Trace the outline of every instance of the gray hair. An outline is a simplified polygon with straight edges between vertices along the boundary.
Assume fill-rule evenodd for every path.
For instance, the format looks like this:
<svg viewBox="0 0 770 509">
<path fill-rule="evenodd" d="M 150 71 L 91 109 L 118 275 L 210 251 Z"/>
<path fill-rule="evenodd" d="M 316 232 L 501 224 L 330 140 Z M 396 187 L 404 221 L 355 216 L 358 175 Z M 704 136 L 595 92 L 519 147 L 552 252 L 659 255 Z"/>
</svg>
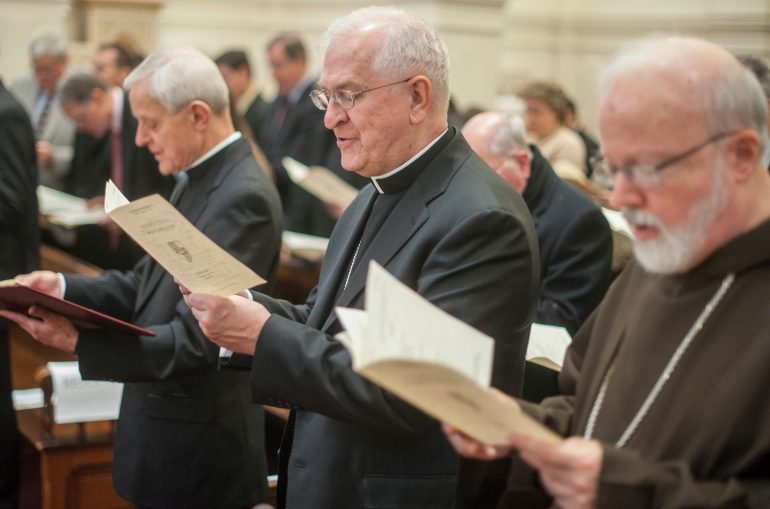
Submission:
<svg viewBox="0 0 770 509">
<path fill-rule="evenodd" d="M 65 60 L 68 55 L 68 43 L 66 39 L 59 34 L 51 32 L 47 32 L 33 39 L 30 45 L 30 55 L 33 60 L 45 56 L 51 56 L 55 58 L 59 61 Z"/>
<path fill-rule="evenodd" d="M 449 60 L 448 51 L 438 31 L 407 10 L 395 7 L 382 7 L 375 6 L 357 10 L 335 21 L 322 36 L 318 46 L 322 48 L 328 46 L 333 40 L 349 38 L 361 30 L 366 24 L 374 22 L 385 30 L 385 41 L 373 64 L 373 70 L 380 75 L 391 80 L 400 80 L 414 77 L 415 73 L 425 75 L 431 82 L 435 103 L 444 110 L 448 110 L 449 98 Z"/>
<path fill-rule="evenodd" d="M 766 98 L 770 99 L 770 69 L 762 58 L 752 55 L 737 55 L 736 57 L 741 64 L 752 72 L 758 80 L 762 88 Z"/>
<path fill-rule="evenodd" d="M 507 157 L 509 157 L 519 150 L 525 150 L 531 153 L 526 138 L 526 128 L 524 122 L 520 116 L 501 113 L 495 113 L 494 122 L 490 126 L 493 131 L 493 135 L 490 141 L 490 149 L 493 153 Z"/>
<path fill-rule="evenodd" d="M 85 104 L 91 101 L 92 91 L 97 88 L 103 91 L 107 92 L 107 87 L 99 78 L 88 72 L 82 71 L 77 71 L 66 75 L 62 80 L 62 82 L 57 88 L 56 94 L 61 104 L 70 103 Z"/>
<path fill-rule="evenodd" d="M 187 47 L 183 48 L 156 51 L 151 54 L 127 76 L 122 87 L 128 92 L 133 84 L 146 78 L 150 95 L 156 99 L 172 114 L 177 114 L 193 101 L 200 100 L 207 104 L 215 115 L 220 115 L 227 111 L 229 104 L 228 90 L 224 80 L 215 63 L 209 58 L 194 48 Z"/>
<path fill-rule="evenodd" d="M 742 66 L 736 61 L 734 66 L 722 65 L 718 77 L 709 77 L 696 83 L 695 99 L 703 112 L 707 126 L 712 135 L 746 129 L 754 130 L 759 136 L 759 152 L 763 154 L 768 142 L 767 120 L 768 116 L 768 104 L 760 84 L 752 72 Z M 618 56 L 605 70 L 603 78 L 605 96 L 618 77 L 632 70 L 645 69 L 660 63 L 675 63 L 682 68 L 682 72 L 688 72 L 688 63 L 693 61 L 692 57 L 681 58 L 688 50 L 706 42 L 693 39 L 677 38 L 663 38 L 658 36 L 636 42 Z"/>
</svg>

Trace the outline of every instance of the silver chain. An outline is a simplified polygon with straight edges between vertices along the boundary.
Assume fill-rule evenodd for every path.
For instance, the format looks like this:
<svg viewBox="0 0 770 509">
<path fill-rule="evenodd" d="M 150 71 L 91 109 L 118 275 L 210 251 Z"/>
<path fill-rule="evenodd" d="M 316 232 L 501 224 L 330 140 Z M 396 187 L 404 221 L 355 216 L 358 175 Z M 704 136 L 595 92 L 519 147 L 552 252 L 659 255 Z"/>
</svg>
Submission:
<svg viewBox="0 0 770 509">
<path fill-rule="evenodd" d="M 698 332 L 702 329 L 705 322 L 731 286 L 735 279 L 734 273 L 730 273 L 724 279 L 719 289 L 707 304 L 674 353 L 641 407 L 625 431 L 617 442 L 616 447 L 620 448 L 624 447 L 633 435 L 647 414 L 673 372 L 680 360 Z M 609 381 L 615 368 L 615 361 L 613 361 L 605 376 L 591 411 L 583 437 L 588 441 L 592 438 L 595 425 L 598 415 L 603 403 Z"/>
</svg>

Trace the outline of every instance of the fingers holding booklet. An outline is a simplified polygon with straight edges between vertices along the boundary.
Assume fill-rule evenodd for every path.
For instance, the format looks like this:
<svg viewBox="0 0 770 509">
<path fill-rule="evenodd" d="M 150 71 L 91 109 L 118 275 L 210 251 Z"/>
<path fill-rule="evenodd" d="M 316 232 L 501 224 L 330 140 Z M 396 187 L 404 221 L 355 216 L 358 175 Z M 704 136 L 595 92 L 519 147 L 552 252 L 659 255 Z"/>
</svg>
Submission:
<svg viewBox="0 0 770 509">
<path fill-rule="evenodd" d="M 364 311 L 337 307 L 336 312 L 346 331 L 336 337 L 348 348 L 356 372 L 449 426 L 453 446 L 458 442 L 459 432 L 477 442 L 482 455 L 490 456 L 482 445 L 507 446 L 511 435 L 517 434 L 548 443 L 560 443 L 562 438 L 523 412 L 515 401 L 490 388 L 494 343 L 492 339 L 433 305 L 392 276 L 382 267 L 372 261 L 369 269 L 366 288 L 366 307 Z"/>
</svg>

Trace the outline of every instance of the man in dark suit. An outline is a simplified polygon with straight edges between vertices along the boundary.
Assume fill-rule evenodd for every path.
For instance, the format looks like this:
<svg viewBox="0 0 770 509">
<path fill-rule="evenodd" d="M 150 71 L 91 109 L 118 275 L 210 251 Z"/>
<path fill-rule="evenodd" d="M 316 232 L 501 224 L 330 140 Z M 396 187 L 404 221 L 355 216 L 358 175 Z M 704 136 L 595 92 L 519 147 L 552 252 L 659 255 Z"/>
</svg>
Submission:
<svg viewBox="0 0 770 509">
<path fill-rule="evenodd" d="M 243 116 L 252 132 L 254 138 L 261 148 L 264 143 L 264 126 L 270 113 L 270 105 L 263 98 L 261 93 L 256 87 L 253 81 L 254 74 L 245 52 L 236 50 L 223 53 L 215 61 L 227 85 L 231 98 L 234 102 L 236 111 Z"/>
<path fill-rule="evenodd" d="M 448 85 L 448 53 L 437 31 L 409 13 L 396 8 L 374 7 L 357 11 L 334 23 L 324 38 L 330 42 L 325 57 L 321 91 L 313 92 L 317 106 L 326 110 L 325 123 L 336 134 L 344 169 L 372 179 L 341 217 L 331 237 L 317 287 L 303 306 L 254 295 L 255 302 L 237 296 L 226 299 L 194 293 L 185 297 L 207 337 L 238 354 L 252 355 L 252 393 L 255 401 L 293 409 L 281 447 L 278 494 L 280 507 L 321 509 L 345 507 L 419 507 L 450 508 L 454 505 L 458 460 L 444 440 L 436 421 L 353 372 L 348 351 L 332 337 L 342 329 L 334 311 L 335 305 L 362 308 L 369 261 L 374 260 L 434 304 L 496 339 L 492 384 L 509 393 L 520 394 L 527 339 L 534 314 L 538 283 L 536 234 L 524 201 L 472 151 L 459 132 L 447 125 Z M 417 58 L 402 69 L 402 59 L 392 58 L 397 46 Z M 391 66 L 374 70 L 378 58 Z"/>
<path fill-rule="evenodd" d="M 0 281 L 11 278 L 16 274 L 28 272 L 39 267 L 39 238 L 36 188 L 37 184 L 37 173 L 35 139 L 30 119 L 22 106 L 0 81 L 0 247 Z M 15 509 L 17 504 L 18 478 L 18 445 L 15 414 L 11 399 L 11 379 L 8 334 L 8 324 L 0 317 L 0 438 L 0 509 Z"/>
<path fill-rule="evenodd" d="M 174 177 L 161 175 L 154 157 L 146 147 L 138 147 L 134 141 L 137 130 L 137 121 L 132 114 L 128 98 L 119 87 L 107 87 L 98 77 L 86 72 L 77 72 L 66 76 L 56 93 L 64 113 L 75 122 L 78 131 L 71 169 L 64 181 L 66 191 L 71 194 L 91 200 L 94 206 L 102 204 L 106 180 L 111 179 L 129 200 L 134 200 L 157 193 L 169 199 L 174 183 Z M 144 251 L 138 246 L 109 218 L 105 218 L 99 225 L 86 225 L 76 229 L 76 240 L 74 246 L 61 246 L 67 251 L 100 267 L 128 270 L 144 255 Z"/>
<path fill-rule="evenodd" d="M 130 272 L 108 271 L 96 279 L 39 272 L 18 279 L 41 290 L 152 330 L 157 336 L 119 337 L 93 331 L 76 331 L 67 319 L 33 307 L 29 312 L 43 322 L 7 312 L 37 339 L 78 355 L 83 379 L 125 381 L 115 443 L 113 482 L 117 493 L 140 507 L 165 508 L 247 508 L 267 498 L 262 409 L 250 403 L 248 373 L 217 371 L 218 348 L 204 337 L 170 274 L 147 256 Z M 234 131 L 229 115 L 226 85 L 213 62 L 193 49 L 154 52 L 125 80 L 133 111 L 139 121 L 136 142 L 153 152 L 163 175 L 186 174 L 171 201 L 202 232 L 270 282 L 265 290 L 270 290 L 277 271 L 281 226 L 280 204 L 277 192 L 259 167 L 247 140 Z M 182 85 L 192 82 L 203 84 L 197 93 Z"/>
<path fill-rule="evenodd" d="M 471 119 L 463 129 L 463 134 L 474 151 L 478 154 L 522 195 L 531 213 L 538 236 L 541 286 L 536 323 L 563 326 L 573 336 L 603 298 L 609 284 L 612 259 L 612 232 L 600 208 L 582 193 L 556 175 L 551 166 L 534 146 L 527 146 L 524 122 L 519 118 L 495 112 L 481 113 Z"/>
<path fill-rule="evenodd" d="M 285 228 L 292 231 L 328 237 L 330 231 L 328 224 L 334 224 L 334 220 L 329 221 L 329 216 L 322 202 L 292 182 L 282 165 L 282 158 L 287 156 L 309 166 L 315 165 L 328 166 L 335 148 L 335 136 L 324 127 L 324 114 L 313 105 L 310 94 L 316 87 L 316 77 L 308 73 L 304 46 L 298 36 L 281 34 L 268 43 L 268 59 L 278 86 L 278 95 L 272 104 L 261 142 L 267 156 L 276 173 L 277 184 L 282 201 L 285 218 Z"/>
</svg>

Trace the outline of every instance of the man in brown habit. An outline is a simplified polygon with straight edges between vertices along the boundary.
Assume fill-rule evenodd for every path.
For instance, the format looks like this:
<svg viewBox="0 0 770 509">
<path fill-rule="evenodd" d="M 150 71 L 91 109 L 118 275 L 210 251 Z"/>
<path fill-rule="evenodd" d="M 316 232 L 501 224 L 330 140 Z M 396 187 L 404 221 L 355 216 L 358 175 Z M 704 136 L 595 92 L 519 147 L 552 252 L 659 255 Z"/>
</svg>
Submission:
<svg viewBox="0 0 770 509">
<path fill-rule="evenodd" d="M 634 229 L 636 261 L 628 266 L 578 333 L 567 353 L 560 379 L 561 395 L 537 405 L 518 402 L 522 410 L 569 439 L 554 446 L 520 436 L 510 436 L 510 448 L 483 446 L 445 425 L 445 432 L 460 454 L 486 460 L 516 451 L 509 483 L 499 507 L 546 507 L 554 503 L 563 509 L 603 508 L 766 507 L 770 504 L 770 192 L 770 176 L 760 161 L 767 142 L 767 105 L 758 82 L 726 50 L 696 39 L 648 40 L 622 55 L 608 68 L 599 124 L 607 161 L 600 167 L 614 179 L 613 204 L 621 208 Z M 508 405 L 518 403 L 501 396 Z"/>
</svg>

